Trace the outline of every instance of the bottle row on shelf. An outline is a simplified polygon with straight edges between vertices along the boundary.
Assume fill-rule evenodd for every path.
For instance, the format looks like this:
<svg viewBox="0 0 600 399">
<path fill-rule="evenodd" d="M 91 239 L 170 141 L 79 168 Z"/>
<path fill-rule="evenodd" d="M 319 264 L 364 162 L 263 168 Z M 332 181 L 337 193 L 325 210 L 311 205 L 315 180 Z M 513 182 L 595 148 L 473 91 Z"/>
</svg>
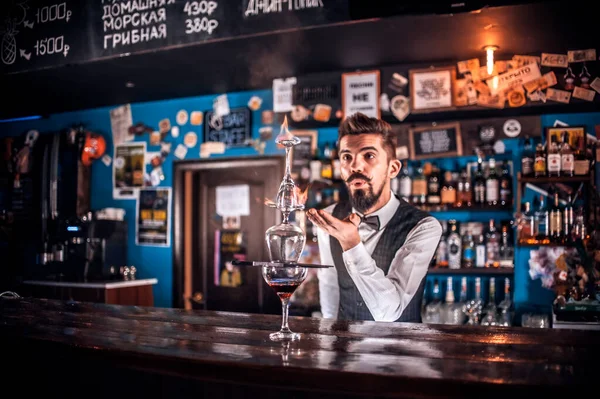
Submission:
<svg viewBox="0 0 600 399">
<path fill-rule="evenodd" d="M 563 206 L 556 190 L 552 196 L 552 200 L 547 206 L 545 196 L 541 195 L 533 201 L 533 205 L 527 201 L 522 204 L 522 210 L 517 219 L 517 240 L 520 245 L 571 245 L 579 241 L 586 243 L 590 237 L 589 230 L 586 221 L 584 206 L 574 204 L 571 194 Z"/>
<path fill-rule="evenodd" d="M 448 221 L 442 220 L 443 233 L 429 268 L 444 269 L 500 268 L 514 268 L 514 249 L 511 224 L 511 220 L 501 221 L 499 228 L 494 219 L 490 219 L 486 227 L 480 222 L 473 222 L 461 223 L 453 219 Z"/>
<path fill-rule="evenodd" d="M 427 302 L 424 295 L 421 311 L 422 322 L 428 324 L 476 325 L 495 326 L 512 326 L 513 320 L 512 303 L 509 278 L 504 278 L 504 297 L 497 305 L 496 300 L 496 277 L 489 277 L 489 296 L 486 303 L 482 297 L 481 292 L 481 277 L 476 277 L 475 282 L 475 293 L 471 299 L 467 299 L 467 277 L 462 277 L 461 282 L 460 300 L 456 301 L 453 286 L 453 277 L 447 277 L 445 300 L 443 301 L 439 282 L 435 279 L 433 289 L 432 300 Z"/>
<path fill-rule="evenodd" d="M 513 190 L 512 161 L 497 162 L 492 156 L 487 162 L 480 156 L 473 171 L 469 165 L 461 170 L 457 167 L 447 170 L 443 170 L 434 163 L 430 162 L 416 163 L 413 167 L 406 165 L 402 168 L 398 177 L 392 181 L 392 189 L 404 200 L 417 206 L 444 209 L 454 209 L 499 208 L 510 209 L 513 204 Z"/>
</svg>

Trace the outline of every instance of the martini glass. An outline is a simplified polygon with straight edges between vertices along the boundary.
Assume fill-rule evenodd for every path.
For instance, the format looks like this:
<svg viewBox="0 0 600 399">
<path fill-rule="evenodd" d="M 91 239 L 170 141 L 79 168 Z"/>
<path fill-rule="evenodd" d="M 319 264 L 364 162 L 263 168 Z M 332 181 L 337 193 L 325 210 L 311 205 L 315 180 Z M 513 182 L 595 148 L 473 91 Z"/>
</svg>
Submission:
<svg viewBox="0 0 600 399">
<path fill-rule="evenodd" d="M 269 335 L 270 339 L 274 341 L 292 341 L 300 339 L 300 334 L 291 331 L 288 324 L 289 302 L 291 296 L 307 277 L 308 267 L 290 266 L 281 264 L 262 266 L 262 274 L 264 279 L 267 283 L 276 293 L 280 299 L 282 304 L 282 322 L 280 330 Z"/>
</svg>

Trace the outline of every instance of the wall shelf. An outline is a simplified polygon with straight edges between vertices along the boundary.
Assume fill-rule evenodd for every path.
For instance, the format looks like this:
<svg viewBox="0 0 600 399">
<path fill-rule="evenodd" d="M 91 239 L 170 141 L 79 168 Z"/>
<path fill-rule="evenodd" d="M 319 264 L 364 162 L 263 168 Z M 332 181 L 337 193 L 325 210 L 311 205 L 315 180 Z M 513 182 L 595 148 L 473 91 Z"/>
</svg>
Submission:
<svg viewBox="0 0 600 399">
<path fill-rule="evenodd" d="M 426 205 L 414 205 L 422 210 L 429 212 L 502 212 L 513 213 L 513 207 L 499 206 L 482 206 L 460 207 L 449 207 Z"/>
<path fill-rule="evenodd" d="M 591 175 L 587 175 L 585 176 L 574 176 L 570 177 L 566 176 L 552 177 L 519 177 L 519 181 L 523 183 L 570 183 L 585 182 L 590 181 Z"/>
<path fill-rule="evenodd" d="M 428 275 L 514 275 L 514 268 L 504 267 L 499 268 L 463 268 L 459 269 L 439 268 L 428 268 Z"/>
</svg>

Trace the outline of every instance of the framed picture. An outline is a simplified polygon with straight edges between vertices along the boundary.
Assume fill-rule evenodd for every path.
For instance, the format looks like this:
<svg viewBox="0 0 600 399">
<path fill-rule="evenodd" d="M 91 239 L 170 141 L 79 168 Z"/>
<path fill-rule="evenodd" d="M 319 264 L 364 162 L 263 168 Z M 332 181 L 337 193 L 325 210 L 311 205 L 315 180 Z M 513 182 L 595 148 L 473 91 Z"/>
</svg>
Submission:
<svg viewBox="0 0 600 399">
<path fill-rule="evenodd" d="M 411 70 L 409 72 L 410 99 L 411 103 L 411 112 L 418 113 L 452 109 L 456 104 L 455 96 L 456 70 L 454 66 L 443 67 Z"/>
<path fill-rule="evenodd" d="M 342 74 L 342 102 L 343 118 L 348 117 L 355 113 L 360 112 L 370 117 L 379 118 L 381 117 L 379 102 L 380 94 L 380 70 L 371 70 L 373 71 L 349 72 Z"/>
<path fill-rule="evenodd" d="M 409 129 L 409 142 L 411 159 L 416 160 L 424 159 L 462 156 L 462 146 L 461 127 L 459 122 L 440 124 L 417 127 L 413 127 Z"/>
<path fill-rule="evenodd" d="M 549 144 L 552 142 L 552 138 L 554 138 L 559 146 L 563 143 L 563 136 L 567 136 L 570 145 L 574 151 L 581 150 L 585 150 L 587 144 L 586 141 L 586 132 L 584 126 L 557 126 L 553 127 L 546 127 L 546 137 L 547 149 L 549 148 Z"/>
<path fill-rule="evenodd" d="M 317 147 L 318 132 L 315 130 L 294 130 L 292 133 L 300 139 L 300 143 L 292 147 L 291 153 L 292 163 L 292 169 L 291 173 L 293 179 L 297 179 L 303 166 L 309 166 L 309 163 L 313 156 Z"/>
</svg>

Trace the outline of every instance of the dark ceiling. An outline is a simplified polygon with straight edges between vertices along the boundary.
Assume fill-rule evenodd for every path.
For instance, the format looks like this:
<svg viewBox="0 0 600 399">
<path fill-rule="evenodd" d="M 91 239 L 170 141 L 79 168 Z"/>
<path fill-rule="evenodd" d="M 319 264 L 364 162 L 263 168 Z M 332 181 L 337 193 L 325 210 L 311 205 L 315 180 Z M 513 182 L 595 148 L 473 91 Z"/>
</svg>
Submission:
<svg viewBox="0 0 600 399">
<path fill-rule="evenodd" d="M 420 15 L 398 16 L 227 40 L 149 53 L 1 77 L 5 100 L 0 108 L 0 119 L 36 114 L 44 114 L 118 104 L 254 89 L 271 88 L 273 78 L 304 75 L 309 73 L 367 68 L 398 64 L 449 62 L 476 57 L 485 60 L 483 46 L 493 44 L 499 46 L 498 59 L 509 58 L 514 54 L 565 53 L 569 49 L 600 48 L 600 34 L 598 30 L 597 15 L 578 1 L 563 2 L 538 2 L 530 4 L 485 8 L 475 12 L 441 15 Z M 134 88 L 126 88 L 126 82 L 134 82 Z"/>
</svg>

